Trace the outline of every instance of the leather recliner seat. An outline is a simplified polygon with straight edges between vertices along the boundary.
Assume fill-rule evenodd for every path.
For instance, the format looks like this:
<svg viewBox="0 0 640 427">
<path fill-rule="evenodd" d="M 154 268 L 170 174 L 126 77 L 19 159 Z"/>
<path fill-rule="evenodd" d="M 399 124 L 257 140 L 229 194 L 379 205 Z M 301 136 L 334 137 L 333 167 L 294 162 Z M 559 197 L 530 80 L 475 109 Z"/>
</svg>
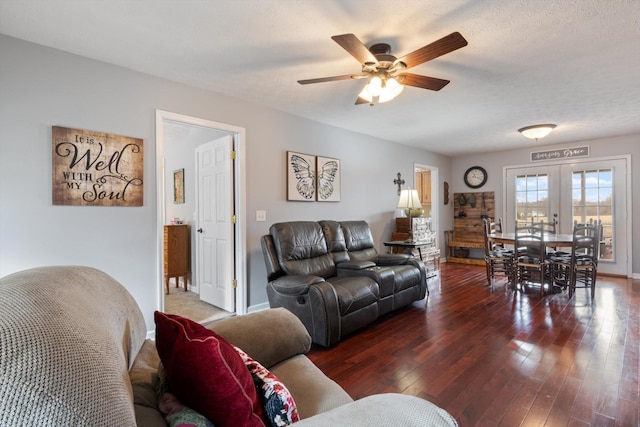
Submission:
<svg viewBox="0 0 640 427">
<path fill-rule="evenodd" d="M 268 277 L 267 293 L 270 306 L 287 308 L 299 318 L 308 330 L 314 343 L 324 346 L 330 346 L 338 342 L 344 336 L 371 323 L 380 315 L 424 297 L 426 288 L 426 276 L 423 264 L 407 255 L 391 254 L 378 255 L 373 246 L 373 239 L 367 223 L 363 221 L 340 223 L 333 221 L 295 221 L 273 224 L 270 228 L 270 233 L 262 237 L 261 241 Z M 349 239 L 345 239 L 344 230 L 348 230 Z M 354 250 L 349 252 L 348 243 Z"/>
<path fill-rule="evenodd" d="M 373 237 L 369 225 L 364 221 L 345 221 L 340 223 L 341 229 L 344 235 L 346 248 L 350 261 L 366 261 L 373 262 L 377 268 L 372 269 L 372 273 L 379 273 L 387 269 L 391 270 L 393 274 L 393 280 L 381 281 L 380 286 L 380 294 L 381 300 L 380 315 L 384 314 L 402 307 L 424 298 L 427 290 L 426 273 L 425 265 L 422 261 L 404 254 L 379 254 L 375 248 Z"/>
</svg>

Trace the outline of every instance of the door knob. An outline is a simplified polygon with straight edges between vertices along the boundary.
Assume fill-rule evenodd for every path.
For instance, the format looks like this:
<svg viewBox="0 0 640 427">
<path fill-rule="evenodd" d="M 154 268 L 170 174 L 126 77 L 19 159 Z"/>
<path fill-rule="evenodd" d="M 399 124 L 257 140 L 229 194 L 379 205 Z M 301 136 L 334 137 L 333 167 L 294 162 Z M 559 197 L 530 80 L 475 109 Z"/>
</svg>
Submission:
<svg viewBox="0 0 640 427">
<path fill-rule="evenodd" d="M 200 229 L 197 229 L 198 234 L 199 233 L 203 233 L 203 229 L 202 228 L 198 228 Z"/>
</svg>

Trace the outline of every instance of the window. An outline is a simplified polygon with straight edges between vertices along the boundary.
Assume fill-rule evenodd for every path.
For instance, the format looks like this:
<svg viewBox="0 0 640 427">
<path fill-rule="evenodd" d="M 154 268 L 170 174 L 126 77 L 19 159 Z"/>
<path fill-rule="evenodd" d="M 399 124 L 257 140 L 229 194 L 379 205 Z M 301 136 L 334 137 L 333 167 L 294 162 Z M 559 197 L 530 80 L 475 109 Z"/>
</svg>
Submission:
<svg viewBox="0 0 640 427">
<path fill-rule="evenodd" d="M 600 248 L 600 263 L 597 268 L 599 273 L 622 275 L 630 275 L 632 259 L 631 252 L 632 226 L 631 209 L 627 199 L 631 197 L 630 155 L 617 158 L 582 159 L 548 164 L 515 165 L 504 169 L 505 185 L 503 223 L 507 232 L 514 232 L 514 225 L 532 221 L 556 222 L 558 234 L 572 234 L 574 221 L 585 223 L 592 219 L 601 221 L 603 227 Z"/>
<path fill-rule="evenodd" d="M 579 223 L 586 223 L 592 220 L 602 220 L 602 232 L 600 250 L 600 259 L 614 260 L 614 251 L 613 238 L 614 234 L 613 225 L 614 211 L 613 196 L 614 192 L 613 183 L 613 169 L 595 169 L 572 172 L 572 205 L 573 219 Z"/>
<path fill-rule="evenodd" d="M 531 174 L 527 175 L 517 175 L 515 184 L 516 192 L 516 217 L 519 224 L 523 224 L 527 222 L 548 222 L 549 214 L 549 180 L 548 174 Z"/>
</svg>

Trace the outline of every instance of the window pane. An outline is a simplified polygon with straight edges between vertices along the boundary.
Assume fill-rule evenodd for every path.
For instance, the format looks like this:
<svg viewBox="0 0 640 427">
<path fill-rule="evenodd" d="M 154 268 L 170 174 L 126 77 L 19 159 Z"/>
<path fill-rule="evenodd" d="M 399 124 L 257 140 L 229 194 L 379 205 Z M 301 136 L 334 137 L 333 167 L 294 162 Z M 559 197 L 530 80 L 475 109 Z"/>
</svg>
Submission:
<svg viewBox="0 0 640 427">
<path fill-rule="evenodd" d="M 584 202 L 582 196 L 583 194 L 581 189 L 574 189 L 573 192 L 572 197 L 574 206 L 577 204 L 583 204 Z"/>
<path fill-rule="evenodd" d="M 595 221 L 600 220 L 603 226 L 602 230 L 603 234 L 601 240 L 600 255 L 601 259 L 608 260 L 614 260 L 613 239 L 614 232 L 613 215 L 613 169 L 598 169 L 596 170 L 574 171 L 572 175 L 572 193 L 573 215 L 574 220 L 580 223 L 585 223 L 591 220 Z"/>
<path fill-rule="evenodd" d="M 531 175 L 521 175 L 516 177 L 516 217 L 519 222 L 532 221 L 547 221 L 548 215 L 548 175 L 544 174 L 543 175 L 533 174 Z"/>
</svg>

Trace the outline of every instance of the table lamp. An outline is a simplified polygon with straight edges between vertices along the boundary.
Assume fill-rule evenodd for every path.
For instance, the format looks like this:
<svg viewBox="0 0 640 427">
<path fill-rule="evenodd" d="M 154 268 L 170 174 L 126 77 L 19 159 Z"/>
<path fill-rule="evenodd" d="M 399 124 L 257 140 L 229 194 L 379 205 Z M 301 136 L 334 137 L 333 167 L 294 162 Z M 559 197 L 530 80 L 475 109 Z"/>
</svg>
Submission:
<svg viewBox="0 0 640 427">
<path fill-rule="evenodd" d="M 422 205 L 417 190 L 413 189 L 402 189 L 397 207 L 397 208 L 402 209 L 408 209 L 409 225 L 409 239 L 405 242 L 412 243 L 414 242 L 413 237 L 411 214 L 412 209 L 421 209 Z"/>
</svg>

